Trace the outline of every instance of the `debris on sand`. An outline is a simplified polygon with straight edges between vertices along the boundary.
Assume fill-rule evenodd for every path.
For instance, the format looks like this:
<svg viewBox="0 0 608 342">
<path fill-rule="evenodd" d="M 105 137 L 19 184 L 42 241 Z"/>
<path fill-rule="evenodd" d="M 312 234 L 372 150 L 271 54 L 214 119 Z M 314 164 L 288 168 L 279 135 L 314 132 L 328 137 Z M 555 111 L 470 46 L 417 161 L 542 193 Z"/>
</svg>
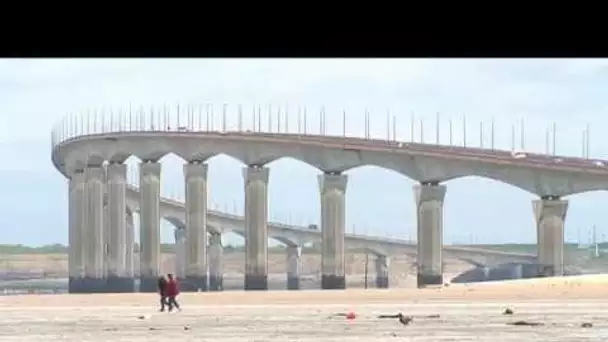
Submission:
<svg viewBox="0 0 608 342">
<path fill-rule="evenodd" d="M 513 315 L 514 313 L 514 311 L 512 309 L 508 308 L 506 308 L 503 313 L 503 315 Z"/>
<path fill-rule="evenodd" d="M 347 313 L 338 313 L 330 315 L 328 318 L 339 317 L 344 317 L 349 320 L 352 320 L 356 318 L 356 314 L 353 312 L 349 312 Z"/>
<path fill-rule="evenodd" d="M 138 316 L 137 319 L 144 320 L 150 319 L 152 317 L 149 315 L 140 315 L 142 316 Z"/>
<path fill-rule="evenodd" d="M 329 318 L 336 317 L 345 317 L 348 315 L 345 313 L 336 313 L 331 315 L 330 314 Z"/>
<path fill-rule="evenodd" d="M 538 322 L 519 321 L 514 321 L 516 322 L 511 322 L 507 323 L 508 325 L 521 326 L 542 326 L 545 324 Z"/>
<path fill-rule="evenodd" d="M 581 324 L 581 327 L 584 328 L 589 328 L 593 327 L 593 324 L 589 322 L 585 322 Z"/>
<path fill-rule="evenodd" d="M 188 325 L 185 325 L 184 328 L 184 330 L 189 330 L 192 328 Z"/>
<path fill-rule="evenodd" d="M 159 330 L 159 329 L 153 327 L 149 327 L 148 330 L 152 331 Z"/>
<path fill-rule="evenodd" d="M 399 318 L 399 322 L 404 325 L 409 325 L 413 320 L 414 319 L 410 316 L 405 316 L 401 315 Z"/>
<path fill-rule="evenodd" d="M 440 315 L 438 314 L 434 314 L 430 315 L 424 316 L 424 318 L 440 318 Z"/>
<path fill-rule="evenodd" d="M 401 324 L 405 325 L 409 325 L 412 321 L 413 323 L 413 317 L 411 316 L 407 316 L 403 315 L 400 311 L 400 313 L 392 315 L 382 315 L 376 316 L 380 319 L 390 318 L 393 319 L 397 318 Z"/>
</svg>

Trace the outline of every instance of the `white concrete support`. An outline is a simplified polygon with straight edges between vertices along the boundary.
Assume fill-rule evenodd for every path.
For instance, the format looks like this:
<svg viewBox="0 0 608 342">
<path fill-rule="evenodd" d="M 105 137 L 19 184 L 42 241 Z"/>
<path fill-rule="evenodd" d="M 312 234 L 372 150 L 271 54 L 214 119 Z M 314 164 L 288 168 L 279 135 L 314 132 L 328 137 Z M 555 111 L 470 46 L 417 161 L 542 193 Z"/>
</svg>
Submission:
<svg viewBox="0 0 608 342">
<path fill-rule="evenodd" d="M 127 165 L 120 163 L 110 163 L 107 167 L 107 229 L 108 234 L 107 259 L 107 290 L 110 292 L 132 292 L 133 284 L 132 278 L 127 276 L 126 271 L 127 243 L 127 237 L 126 196 L 126 185 Z"/>
<path fill-rule="evenodd" d="M 85 267 L 84 248 L 85 238 L 83 231 L 85 227 L 84 216 L 85 178 L 83 170 L 77 170 L 71 174 L 69 184 L 69 255 L 68 259 L 69 277 L 69 293 L 79 293 L 83 292 L 83 282 L 85 275 Z"/>
<path fill-rule="evenodd" d="M 104 188 L 104 196 L 103 215 L 104 219 L 103 226 L 103 278 L 105 283 L 103 292 L 107 292 L 107 282 L 109 263 L 109 247 L 110 243 L 109 220 L 109 214 L 107 204 L 107 182 Z"/>
<path fill-rule="evenodd" d="M 140 211 L 140 292 L 157 292 L 157 279 L 160 274 L 160 191 L 161 163 L 147 161 L 140 164 L 140 192 L 141 198 L 140 202 L 141 206 Z"/>
<path fill-rule="evenodd" d="M 287 290 L 300 290 L 301 259 L 302 248 L 299 246 L 286 246 L 287 258 L 287 263 L 286 261 L 287 269 Z"/>
<path fill-rule="evenodd" d="M 439 285 L 443 284 L 443 276 L 442 251 L 443 240 L 442 236 L 443 232 L 443 204 L 446 192 L 446 186 L 434 184 L 423 184 L 414 186 L 414 190 L 417 208 L 417 262 L 418 270 L 417 281 L 418 287 L 423 287 L 427 285 Z"/>
<path fill-rule="evenodd" d="M 209 255 L 209 287 L 210 291 L 223 291 L 223 269 L 222 260 L 223 250 L 222 239 L 221 234 L 217 233 L 212 233 L 209 240 L 209 247 L 208 251 Z"/>
<path fill-rule="evenodd" d="M 537 226 L 538 262 L 538 270 L 540 275 L 549 276 L 562 276 L 564 269 L 564 227 L 568 206 L 568 201 L 556 199 L 542 199 L 533 201 L 534 212 Z"/>
<path fill-rule="evenodd" d="M 131 291 L 135 290 L 134 289 L 135 273 L 135 266 L 134 262 L 135 256 L 135 231 L 134 227 L 133 214 L 131 211 L 126 211 L 126 233 L 125 237 L 126 241 L 125 260 L 125 277 L 132 279 L 130 287 Z"/>
<path fill-rule="evenodd" d="M 175 276 L 180 280 L 185 278 L 186 274 L 186 233 L 185 229 L 176 227 L 174 229 L 175 251 Z"/>
<path fill-rule="evenodd" d="M 268 241 L 267 214 L 268 208 L 268 191 L 269 169 L 261 166 L 250 166 L 243 169 L 245 188 L 245 248 L 246 252 L 245 271 L 245 290 L 268 290 L 268 285 L 267 263 Z"/>
<path fill-rule="evenodd" d="M 183 291 L 195 292 L 208 290 L 207 266 L 207 181 L 208 165 L 200 162 L 192 162 L 184 165 L 185 188 L 186 202 L 185 200 L 186 216 L 186 276 L 182 284 Z"/>
<path fill-rule="evenodd" d="M 377 255 L 375 261 L 376 283 L 376 288 L 389 288 L 389 277 L 390 257 L 383 255 Z"/>
<path fill-rule="evenodd" d="M 84 209 L 85 233 L 83 234 L 85 250 L 85 258 L 86 262 L 85 267 L 84 292 L 98 293 L 105 291 L 104 268 L 104 203 L 105 171 L 103 166 L 88 166 L 85 170 L 85 194 Z"/>
<path fill-rule="evenodd" d="M 347 185 L 348 176 L 341 174 L 324 174 L 318 176 L 321 204 L 322 255 L 322 289 L 344 289 L 346 285 L 345 282 L 345 256 L 344 252 L 345 216 L 345 193 Z"/>
</svg>

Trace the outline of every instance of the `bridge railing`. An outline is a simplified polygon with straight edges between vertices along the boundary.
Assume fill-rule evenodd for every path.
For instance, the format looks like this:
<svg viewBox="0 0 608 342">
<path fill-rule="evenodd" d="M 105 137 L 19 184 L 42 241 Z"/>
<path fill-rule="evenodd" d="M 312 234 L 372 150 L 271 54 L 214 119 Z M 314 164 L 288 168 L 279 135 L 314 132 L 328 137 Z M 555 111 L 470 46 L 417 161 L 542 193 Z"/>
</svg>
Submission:
<svg viewBox="0 0 608 342">
<path fill-rule="evenodd" d="M 264 134 L 269 132 L 274 136 L 284 134 L 292 136 L 323 138 L 357 138 L 360 145 L 363 140 L 376 146 L 383 145 L 396 149 L 423 150 L 427 152 L 468 154 L 472 156 L 514 160 L 514 145 L 506 149 L 495 148 L 494 143 L 485 148 L 481 136 L 478 146 L 467 144 L 455 145 L 450 137 L 448 144 L 442 143 L 438 133 L 434 142 L 426 144 L 421 133 L 418 141 L 414 141 L 413 120 L 409 140 L 398 139 L 396 117 L 386 117 L 386 132 L 371 131 L 370 126 L 370 114 L 365 110 L 365 122 L 363 134 L 356 133 L 358 127 L 347 121 L 346 112 L 342 112 L 342 126 L 340 130 L 338 125 L 332 125 L 333 131 L 326 123 L 324 107 L 316 113 L 306 111 L 306 107 L 290 108 L 278 106 L 247 106 L 222 104 L 219 109 L 212 104 L 198 105 L 189 104 L 185 105 L 176 105 L 105 107 L 69 113 L 55 124 L 51 133 L 51 144 L 53 149 L 63 142 L 77 137 L 111 133 L 136 132 L 206 132 L 227 133 L 231 132 Z M 588 146 L 582 157 L 566 157 L 553 154 L 532 153 L 526 152 L 525 161 L 537 164 L 551 164 L 567 166 L 578 166 L 585 165 L 590 169 L 608 167 L 608 161 L 589 160 Z M 355 122 L 360 114 L 351 114 L 347 118 Z M 347 146 L 348 140 L 340 140 Z M 437 128 L 439 134 L 439 121 Z"/>
<path fill-rule="evenodd" d="M 296 117 L 286 107 L 256 106 L 246 108 L 241 105 L 222 105 L 221 110 L 217 112 L 217 107 L 210 104 L 202 105 L 184 105 L 177 104 L 157 106 L 131 106 L 113 108 L 105 107 L 69 113 L 56 123 L 52 130 L 51 138 L 53 147 L 67 140 L 81 136 L 109 133 L 132 132 L 227 132 L 288 134 L 305 136 L 350 137 L 362 138 L 357 134 L 352 134 L 347 128 L 346 114 L 345 112 L 341 134 L 328 130 L 323 109 L 317 113 L 307 112 L 305 107 L 298 107 Z M 396 140 L 396 135 L 388 132 L 384 140 L 373 136 L 367 124 L 363 138 L 384 142 Z M 314 119 L 311 114 L 318 114 Z"/>
</svg>

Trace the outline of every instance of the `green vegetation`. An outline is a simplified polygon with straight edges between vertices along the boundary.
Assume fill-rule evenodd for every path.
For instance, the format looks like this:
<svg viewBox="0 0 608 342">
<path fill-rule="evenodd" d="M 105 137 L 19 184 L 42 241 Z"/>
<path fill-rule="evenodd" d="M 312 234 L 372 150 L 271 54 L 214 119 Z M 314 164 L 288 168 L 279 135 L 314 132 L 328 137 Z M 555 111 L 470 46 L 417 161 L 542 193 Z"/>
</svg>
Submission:
<svg viewBox="0 0 608 342">
<path fill-rule="evenodd" d="M 67 253 L 68 250 L 66 246 L 59 244 L 55 244 L 51 245 L 47 245 L 38 247 L 34 247 L 22 245 L 0 245 L 0 254 L 60 254 Z"/>
</svg>

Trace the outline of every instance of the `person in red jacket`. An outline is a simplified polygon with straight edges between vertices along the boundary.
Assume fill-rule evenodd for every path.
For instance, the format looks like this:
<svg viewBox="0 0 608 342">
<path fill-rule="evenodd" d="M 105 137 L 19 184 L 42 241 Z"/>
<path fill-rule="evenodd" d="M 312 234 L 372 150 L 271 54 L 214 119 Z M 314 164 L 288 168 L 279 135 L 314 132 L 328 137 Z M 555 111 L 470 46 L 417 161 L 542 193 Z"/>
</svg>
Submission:
<svg viewBox="0 0 608 342">
<path fill-rule="evenodd" d="M 179 294 L 179 286 L 177 281 L 171 273 L 167 275 L 168 280 L 165 286 L 165 294 L 167 298 L 168 311 L 171 312 L 174 307 L 180 311 L 182 311 L 176 299 Z"/>
</svg>

